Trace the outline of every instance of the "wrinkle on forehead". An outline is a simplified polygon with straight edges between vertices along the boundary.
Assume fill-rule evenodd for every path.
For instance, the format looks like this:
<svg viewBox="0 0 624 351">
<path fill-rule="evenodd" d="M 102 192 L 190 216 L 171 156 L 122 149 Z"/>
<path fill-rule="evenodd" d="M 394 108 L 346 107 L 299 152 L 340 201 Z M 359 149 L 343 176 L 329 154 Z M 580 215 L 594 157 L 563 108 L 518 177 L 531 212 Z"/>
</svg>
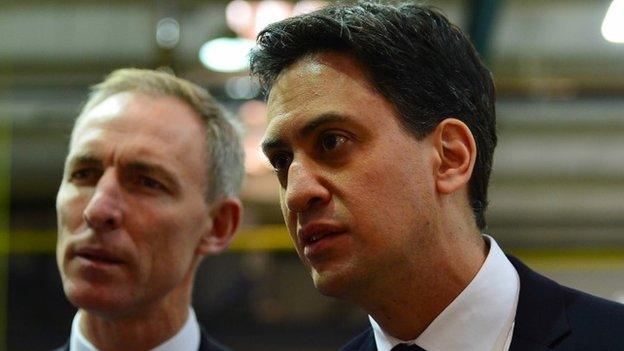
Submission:
<svg viewBox="0 0 624 351">
<path fill-rule="evenodd" d="M 112 95 L 81 115 L 76 122 L 72 135 L 73 140 L 76 136 L 76 132 L 81 134 L 90 129 L 105 130 L 131 134 L 144 132 L 165 141 L 174 142 L 197 136 L 197 131 L 204 131 L 203 122 L 194 110 L 183 101 L 173 96 L 163 95 L 152 95 L 139 92 L 129 91 Z M 196 117 L 194 122 L 199 128 L 189 128 L 183 123 L 177 123 L 176 119 L 165 122 L 157 118 L 147 121 L 141 120 L 146 115 L 162 116 L 164 113 L 173 116 L 187 115 Z M 172 109 L 168 110 L 167 106 L 162 104 L 162 100 L 170 100 Z M 179 111 L 180 108 L 187 111 Z"/>
<path fill-rule="evenodd" d="M 372 103 L 377 104 L 381 101 L 369 101 L 371 97 L 376 96 L 382 98 L 382 105 L 389 104 L 376 90 L 367 76 L 366 68 L 351 54 L 340 52 L 324 52 L 304 57 L 285 69 L 276 81 L 269 95 L 267 114 L 269 121 L 265 135 L 266 144 L 279 144 L 286 135 L 298 129 L 301 123 L 305 123 L 309 118 L 314 118 L 328 113 L 342 115 L 348 114 L 364 105 Z"/>
<path fill-rule="evenodd" d="M 368 69 L 352 55 L 348 53 L 331 51 L 305 56 L 283 70 L 276 80 L 274 85 L 269 94 L 268 101 L 273 103 L 276 98 L 276 93 L 279 93 L 279 103 L 283 104 L 299 96 L 292 93 L 292 90 L 297 90 L 299 95 L 306 95 L 305 93 L 315 96 L 319 96 L 328 92 L 315 89 L 297 89 L 299 86 L 304 85 L 310 88 L 319 77 L 328 70 L 335 71 L 339 80 L 348 80 L 357 84 L 373 92 L 378 93 L 367 74 Z M 282 94 L 287 88 L 290 94 Z M 287 82 L 288 86 L 284 86 Z"/>
<path fill-rule="evenodd" d="M 132 98 L 134 96 L 129 92 L 122 92 L 110 96 L 88 110 L 82 112 L 75 121 L 71 136 L 71 145 L 73 143 L 77 133 L 82 131 L 86 122 L 92 122 L 91 119 L 96 119 L 101 122 L 115 117 L 123 113 L 124 109 Z"/>
<path fill-rule="evenodd" d="M 89 153 L 109 162 L 130 162 L 145 161 L 167 166 L 172 172 L 187 180 L 192 180 L 203 186 L 207 184 L 207 156 L 204 123 L 194 110 L 180 99 L 165 95 L 153 96 L 137 92 L 127 92 L 113 95 L 80 116 L 73 130 L 68 158 L 81 153 Z"/>
</svg>

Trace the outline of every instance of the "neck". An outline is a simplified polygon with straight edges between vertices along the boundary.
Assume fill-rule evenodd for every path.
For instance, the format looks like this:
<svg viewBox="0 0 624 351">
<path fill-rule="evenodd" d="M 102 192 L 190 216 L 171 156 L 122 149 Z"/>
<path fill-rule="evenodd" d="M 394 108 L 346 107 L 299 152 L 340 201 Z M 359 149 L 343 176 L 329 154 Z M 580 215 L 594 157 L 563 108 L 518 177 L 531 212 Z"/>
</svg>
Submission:
<svg viewBox="0 0 624 351">
<path fill-rule="evenodd" d="M 157 346 L 172 337 L 182 328 L 188 317 L 188 308 L 186 306 L 185 313 L 151 313 L 140 318 L 128 318 L 112 320 L 105 319 L 90 313 L 86 311 L 82 311 L 80 329 L 89 341 L 101 351 L 116 350 L 149 350 Z"/>
<path fill-rule="evenodd" d="M 415 253 L 414 257 L 399 269 L 394 270 L 388 274 L 389 279 L 374 287 L 370 287 L 366 296 L 358 296 L 354 302 L 366 310 L 385 331 L 394 337 L 403 340 L 412 340 L 417 338 L 429 325 L 467 286 L 472 280 L 483 264 L 487 255 L 488 248 L 478 231 L 470 236 L 446 236 L 446 240 L 437 240 L 430 248 L 429 252 Z"/>
<path fill-rule="evenodd" d="M 161 344 L 172 337 L 181 330 L 189 316 L 189 308 L 191 301 L 192 276 L 189 281 L 175 289 L 162 299 L 143 308 L 124 314 L 112 315 L 80 310 L 81 316 L 80 325 L 81 333 L 100 351 L 150 350 Z"/>
</svg>

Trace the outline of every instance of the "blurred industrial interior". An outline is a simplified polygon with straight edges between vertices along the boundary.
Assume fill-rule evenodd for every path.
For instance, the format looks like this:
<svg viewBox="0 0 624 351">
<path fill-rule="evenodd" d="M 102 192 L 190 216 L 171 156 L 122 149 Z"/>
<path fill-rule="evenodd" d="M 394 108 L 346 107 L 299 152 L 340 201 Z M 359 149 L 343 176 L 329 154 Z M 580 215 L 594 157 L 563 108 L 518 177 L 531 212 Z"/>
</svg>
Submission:
<svg viewBox="0 0 624 351">
<path fill-rule="evenodd" d="M 348 304 L 318 295 L 290 244 L 277 203 L 277 183 L 257 148 L 264 124 L 264 105 L 257 86 L 235 57 L 250 42 L 232 38 L 252 39 L 257 29 L 272 20 L 317 6 L 319 2 L 268 2 L 176 0 L 79 1 L 1 0 L 0 13 L 0 350 L 47 350 L 65 343 L 74 311 L 64 298 L 53 254 L 56 237 L 54 203 L 72 123 L 87 96 L 88 88 L 117 67 L 163 68 L 206 87 L 247 125 L 246 139 L 248 176 L 243 194 L 246 207 L 244 227 L 229 253 L 206 259 L 199 273 L 194 299 L 198 317 L 213 336 L 237 350 L 334 350 L 367 323 L 365 315 Z M 605 29 L 607 9 L 620 5 L 616 23 L 624 23 L 624 2 L 619 0 L 472 0 L 430 0 L 470 34 L 493 72 L 498 90 L 499 145 L 495 159 L 488 214 L 489 231 L 507 252 L 517 254 L 534 268 L 559 281 L 613 300 L 624 301 L 624 88 L 624 43 L 617 43 L 617 26 Z M 620 38 L 624 36 L 624 25 L 619 26 Z"/>
</svg>

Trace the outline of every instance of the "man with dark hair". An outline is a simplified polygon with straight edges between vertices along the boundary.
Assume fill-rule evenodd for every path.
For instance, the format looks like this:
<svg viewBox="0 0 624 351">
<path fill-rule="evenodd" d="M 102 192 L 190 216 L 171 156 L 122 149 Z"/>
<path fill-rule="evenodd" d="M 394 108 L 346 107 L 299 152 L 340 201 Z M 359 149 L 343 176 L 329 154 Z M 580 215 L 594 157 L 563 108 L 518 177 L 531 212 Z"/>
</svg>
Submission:
<svg viewBox="0 0 624 351">
<path fill-rule="evenodd" d="M 211 351 L 227 350 L 202 331 L 191 305 L 191 295 L 196 271 L 204 256 L 218 254 L 227 248 L 240 222 L 242 208 L 238 195 L 243 175 L 243 154 L 238 129 L 205 90 L 189 82 L 161 72 L 123 68 L 114 72 L 103 82 L 94 87 L 89 100 L 77 119 L 72 132 L 63 178 L 56 200 L 58 223 L 57 261 L 67 299 L 80 310 L 74 318 L 69 343 L 59 350 L 84 351 L 110 350 Z"/>
<path fill-rule="evenodd" d="M 484 234 L 488 183 L 496 141 L 495 126 L 495 93 L 491 76 L 465 35 L 436 10 L 410 2 L 396 5 L 362 1 L 352 5 L 337 5 L 270 25 L 258 37 L 258 44 L 251 56 L 251 72 L 259 78 L 268 96 L 269 124 L 263 142 L 263 149 L 274 168 L 280 183 L 280 201 L 284 219 L 301 260 L 310 268 L 313 281 L 321 293 L 355 303 L 370 315 L 371 328 L 345 346 L 344 350 L 556 350 L 624 350 L 624 341 L 614 336 L 614 331 L 624 325 L 624 310 L 621 305 L 561 286 L 529 269 L 515 258 L 506 256 L 492 237 Z"/>
</svg>

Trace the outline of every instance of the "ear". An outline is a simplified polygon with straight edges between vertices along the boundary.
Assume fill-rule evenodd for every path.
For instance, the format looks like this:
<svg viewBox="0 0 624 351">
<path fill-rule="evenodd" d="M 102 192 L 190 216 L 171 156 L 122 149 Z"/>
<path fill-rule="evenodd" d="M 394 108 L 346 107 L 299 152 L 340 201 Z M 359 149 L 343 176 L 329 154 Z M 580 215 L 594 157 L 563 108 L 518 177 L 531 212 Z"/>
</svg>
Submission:
<svg viewBox="0 0 624 351">
<path fill-rule="evenodd" d="M 208 225 L 197 248 L 198 255 L 212 255 L 217 254 L 225 250 L 232 241 L 241 221 L 242 215 L 242 205 L 239 199 L 235 198 L 225 198 L 215 202 L 211 207 L 210 213 L 212 225 Z"/>
<path fill-rule="evenodd" d="M 474 138 L 469 128 L 460 120 L 453 118 L 447 118 L 438 125 L 432 134 L 434 146 L 437 153 L 439 164 L 434 168 L 437 191 L 444 194 L 449 194 L 454 192 L 466 185 L 469 181 L 475 164 L 477 150 Z"/>
</svg>

